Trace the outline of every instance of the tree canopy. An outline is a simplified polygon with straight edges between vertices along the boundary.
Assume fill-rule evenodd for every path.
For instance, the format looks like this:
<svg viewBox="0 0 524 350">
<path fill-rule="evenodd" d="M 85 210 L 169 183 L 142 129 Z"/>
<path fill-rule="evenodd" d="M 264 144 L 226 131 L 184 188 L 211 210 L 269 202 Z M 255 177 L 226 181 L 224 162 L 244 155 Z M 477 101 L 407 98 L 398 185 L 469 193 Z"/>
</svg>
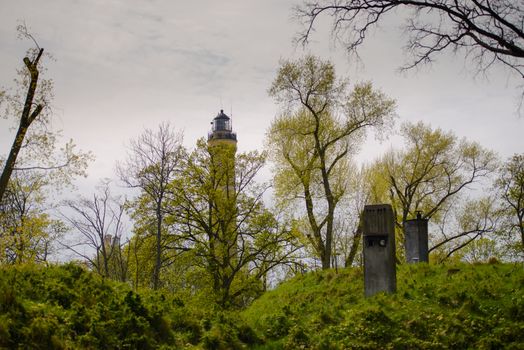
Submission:
<svg viewBox="0 0 524 350">
<path fill-rule="evenodd" d="M 192 261 L 202 266 L 208 273 L 217 302 L 226 307 L 242 304 L 242 299 L 248 297 L 250 293 L 263 290 L 263 277 L 276 266 L 286 263 L 295 250 L 295 240 L 288 229 L 277 221 L 273 213 L 265 207 L 262 198 L 268 185 L 255 183 L 255 177 L 265 162 L 265 154 L 257 152 L 240 153 L 236 155 L 231 145 L 207 145 L 202 138 L 198 143 L 196 149 L 185 158 L 182 174 L 171 184 L 172 199 L 169 222 L 176 226 L 177 236 L 171 248 L 180 252 L 189 252 L 197 258 Z"/>
<path fill-rule="evenodd" d="M 504 163 L 500 170 L 499 177 L 495 183 L 496 187 L 500 190 L 503 203 L 503 207 L 504 213 L 507 219 L 506 224 L 507 230 L 513 235 L 520 235 L 522 252 L 524 252 L 524 154 L 516 154 Z"/>
<path fill-rule="evenodd" d="M 456 232 L 452 233 L 442 230 L 443 237 L 434 248 L 451 241 L 465 236 L 470 233 L 480 233 L 494 230 L 490 220 L 494 210 L 483 200 L 470 202 L 470 204 L 460 203 L 466 210 L 459 209 L 458 204 L 467 190 L 482 180 L 487 180 L 497 170 L 496 154 L 476 143 L 459 138 L 451 132 L 446 132 L 440 129 L 432 129 L 429 125 L 419 122 L 403 124 L 401 133 L 405 140 L 405 148 L 397 150 L 391 150 L 376 162 L 372 191 L 374 200 L 391 202 L 396 214 L 396 224 L 401 241 L 405 220 L 414 219 L 419 211 L 422 218 L 445 224 L 454 219 L 449 215 L 460 215 L 455 218 L 457 222 Z M 470 212 L 477 212 L 478 216 L 472 217 Z M 486 215 L 479 215 L 482 211 Z"/>
<path fill-rule="evenodd" d="M 346 192 L 348 183 L 348 169 L 351 165 L 350 159 L 356 152 L 368 129 L 373 129 L 377 132 L 385 130 L 393 121 L 395 102 L 373 88 L 370 83 L 359 84 L 350 90 L 347 81 L 336 77 L 334 67 L 331 63 L 311 55 L 295 61 L 283 61 L 269 92 L 284 108 L 282 114 L 275 118 L 267 133 L 267 147 L 275 163 L 274 178 L 276 193 L 283 201 L 300 200 L 305 206 L 306 217 L 309 227 L 305 234 L 324 269 L 331 266 L 335 214 L 338 203 Z"/>
</svg>

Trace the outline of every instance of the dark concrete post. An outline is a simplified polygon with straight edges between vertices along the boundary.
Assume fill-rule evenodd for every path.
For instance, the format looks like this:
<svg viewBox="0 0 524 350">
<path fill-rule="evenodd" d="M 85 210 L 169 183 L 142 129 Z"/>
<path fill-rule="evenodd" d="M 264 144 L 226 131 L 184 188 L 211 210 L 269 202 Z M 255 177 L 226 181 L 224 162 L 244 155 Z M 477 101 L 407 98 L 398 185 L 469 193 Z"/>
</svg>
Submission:
<svg viewBox="0 0 524 350">
<path fill-rule="evenodd" d="M 392 209 L 389 204 L 382 204 L 380 205 L 366 205 L 364 209 L 363 222 L 363 236 L 364 274 L 365 296 L 371 296 L 379 292 L 386 292 L 391 293 L 396 291 L 396 276 L 395 243 L 394 218 Z"/>
<path fill-rule="evenodd" d="M 429 262 L 428 243 L 428 220 L 422 218 L 420 212 L 417 213 L 417 218 L 412 220 L 408 220 L 404 222 L 405 249 L 406 259 L 407 263 Z"/>
</svg>

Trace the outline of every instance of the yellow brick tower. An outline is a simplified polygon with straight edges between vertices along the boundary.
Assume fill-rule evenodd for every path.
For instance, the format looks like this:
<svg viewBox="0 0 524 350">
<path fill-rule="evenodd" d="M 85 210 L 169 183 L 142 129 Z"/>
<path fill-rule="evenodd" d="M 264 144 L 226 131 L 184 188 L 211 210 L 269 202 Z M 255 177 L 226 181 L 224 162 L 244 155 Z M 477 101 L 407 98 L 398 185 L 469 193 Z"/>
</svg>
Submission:
<svg viewBox="0 0 524 350">
<path fill-rule="evenodd" d="M 217 260 L 217 264 L 221 266 L 220 276 L 226 279 L 234 275 L 233 271 L 238 261 L 238 253 L 237 203 L 237 195 L 235 187 L 235 161 L 237 146 L 237 140 L 236 133 L 232 131 L 231 119 L 221 110 L 211 123 L 213 128 L 208 134 L 208 148 L 211 163 L 210 172 L 213 190 L 209 205 L 210 205 L 213 233 L 210 238 L 209 245 Z"/>
</svg>

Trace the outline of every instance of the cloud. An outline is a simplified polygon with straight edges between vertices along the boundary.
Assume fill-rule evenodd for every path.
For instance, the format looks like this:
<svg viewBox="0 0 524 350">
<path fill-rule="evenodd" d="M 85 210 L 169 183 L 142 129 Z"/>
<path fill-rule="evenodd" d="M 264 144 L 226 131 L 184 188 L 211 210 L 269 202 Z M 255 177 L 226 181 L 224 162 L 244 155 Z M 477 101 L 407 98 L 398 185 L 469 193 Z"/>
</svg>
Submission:
<svg viewBox="0 0 524 350">
<path fill-rule="evenodd" d="M 395 69 L 403 63 L 398 18 L 394 15 L 382 28 L 370 34 L 361 54 L 363 65 L 356 68 L 355 62 L 349 60 L 342 47 L 333 44 L 327 27 L 319 27 L 312 44 L 304 50 L 293 45 L 291 40 L 299 28 L 290 19 L 290 8 L 298 1 L 288 0 L 247 1 L 243 0 L 219 1 L 124 0 L 54 1 L 19 0 L 3 2 L 0 14 L 1 76 L 0 86 L 7 85 L 28 43 L 15 41 L 16 18 L 25 19 L 47 50 L 54 53 L 57 61 L 49 64 L 49 76 L 55 80 L 56 96 L 65 135 L 74 138 L 82 149 L 92 149 L 99 158 L 92 171 L 96 176 L 112 177 L 112 163 L 124 154 L 124 142 L 139 134 L 144 127 L 155 127 L 161 120 L 169 120 L 186 131 L 186 144 L 191 145 L 208 131 L 209 122 L 221 108 L 234 111 L 234 125 L 239 135 L 239 148 L 245 150 L 261 147 L 265 131 L 278 109 L 266 93 L 276 73 L 280 58 L 296 58 L 308 52 L 333 60 L 340 75 L 350 75 L 351 82 L 370 80 L 387 94 L 397 99 L 401 120 L 422 120 L 469 138 L 480 141 L 506 155 L 524 148 L 524 141 L 520 135 L 524 121 L 515 117 L 515 90 L 507 86 L 504 75 L 496 73 L 490 82 L 476 81 L 463 72 L 464 61 L 444 56 L 430 69 L 400 76 Z M 381 146 L 370 143 L 370 151 L 363 151 L 371 157 L 379 152 Z M 7 143 L 12 141 L 0 134 L 0 144 Z"/>
</svg>

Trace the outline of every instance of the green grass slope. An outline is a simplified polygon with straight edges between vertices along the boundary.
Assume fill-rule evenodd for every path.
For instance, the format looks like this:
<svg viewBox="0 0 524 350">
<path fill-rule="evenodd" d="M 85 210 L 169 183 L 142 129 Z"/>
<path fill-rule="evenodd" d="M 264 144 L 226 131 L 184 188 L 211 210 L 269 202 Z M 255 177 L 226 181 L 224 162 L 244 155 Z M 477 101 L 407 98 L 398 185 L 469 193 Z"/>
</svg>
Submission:
<svg viewBox="0 0 524 350">
<path fill-rule="evenodd" d="M 350 269 L 316 272 L 297 277 L 279 286 L 276 290 L 266 293 L 241 315 L 263 340 L 258 349 L 524 349 L 524 270 L 522 265 L 512 264 L 468 265 L 447 266 L 420 264 L 400 266 L 397 271 L 397 293 L 390 295 L 380 294 L 368 299 L 363 297 L 363 277 L 360 269 Z"/>
</svg>

